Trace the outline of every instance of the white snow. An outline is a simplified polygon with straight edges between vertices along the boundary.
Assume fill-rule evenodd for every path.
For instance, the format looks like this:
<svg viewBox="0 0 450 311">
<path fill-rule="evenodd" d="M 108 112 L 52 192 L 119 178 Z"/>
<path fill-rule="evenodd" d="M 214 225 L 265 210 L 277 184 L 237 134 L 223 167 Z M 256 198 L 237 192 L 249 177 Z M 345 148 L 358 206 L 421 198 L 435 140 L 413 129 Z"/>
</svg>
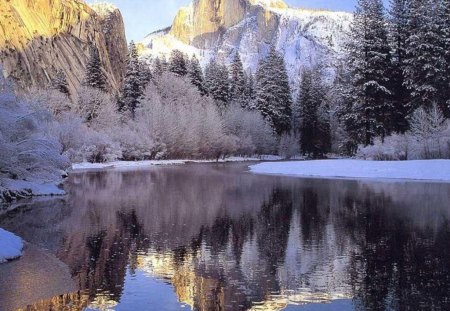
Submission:
<svg viewBox="0 0 450 311">
<path fill-rule="evenodd" d="M 279 21 L 274 38 L 271 42 L 284 57 L 291 82 L 296 85 L 301 68 L 321 64 L 325 69 L 326 77 L 332 79 L 335 73 L 335 68 L 344 54 L 346 38 L 353 18 L 352 13 L 292 8 L 285 6 L 281 0 L 253 0 L 252 3 L 261 5 L 274 14 L 278 16 Z M 199 43 L 194 43 L 192 39 L 188 42 L 182 42 L 171 33 L 169 29 L 153 33 L 148 36 L 140 42 L 145 48 L 140 56 L 147 59 L 164 56 L 168 58 L 172 50 L 177 49 L 182 51 L 189 55 L 195 54 L 203 67 L 214 57 L 220 62 L 230 64 L 234 56 L 234 51 L 239 51 L 245 70 L 255 73 L 260 59 L 264 57 L 268 50 L 270 44 L 261 38 L 266 36 L 265 32 L 271 29 L 261 29 L 258 14 L 250 12 L 237 24 L 226 29 L 220 39 L 215 46 L 210 46 Z M 188 17 L 185 22 L 185 29 L 195 29 L 194 22 L 194 6 L 192 2 L 189 8 L 181 8 Z"/>
<path fill-rule="evenodd" d="M 72 170 L 87 170 L 110 169 L 117 169 L 138 168 L 142 168 L 154 166 L 171 165 L 181 165 L 189 163 L 216 163 L 216 160 L 189 160 L 159 160 L 137 161 L 134 162 L 130 161 L 119 161 L 104 163 L 88 163 L 88 162 L 73 164 L 72 166 Z M 237 162 L 243 162 L 270 161 L 274 161 L 281 160 L 281 158 L 277 156 L 270 155 L 267 155 L 256 158 L 257 157 L 231 157 L 224 159 L 220 159 L 218 163 Z"/>
<path fill-rule="evenodd" d="M 23 248 L 23 243 L 22 239 L 11 233 L 0 228 L 0 263 L 3 263 L 9 260 L 17 258 L 21 256 Z"/>
<path fill-rule="evenodd" d="M 441 181 L 450 182 L 450 160 L 429 160 L 407 161 L 376 161 L 354 160 L 318 160 L 316 161 L 279 162 L 275 163 L 263 163 L 251 166 L 250 167 L 251 172 L 261 174 L 289 175 L 290 176 L 324 178 L 373 179 L 397 179 L 418 180 Z"/>
<path fill-rule="evenodd" d="M 90 7 L 98 14 L 103 17 L 106 17 L 118 9 L 116 6 L 110 3 L 106 2 L 100 2 L 98 3 L 94 3 L 90 4 Z"/>
<path fill-rule="evenodd" d="M 59 195 L 63 195 L 65 194 L 64 190 L 60 189 L 55 183 L 51 183 L 27 181 L 21 180 L 3 179 L 0 184 L 5 188 L 9 190 L 18 192 L 26 190 L 31 190 L 32 195 L 37 196 Z"/>
</svg>

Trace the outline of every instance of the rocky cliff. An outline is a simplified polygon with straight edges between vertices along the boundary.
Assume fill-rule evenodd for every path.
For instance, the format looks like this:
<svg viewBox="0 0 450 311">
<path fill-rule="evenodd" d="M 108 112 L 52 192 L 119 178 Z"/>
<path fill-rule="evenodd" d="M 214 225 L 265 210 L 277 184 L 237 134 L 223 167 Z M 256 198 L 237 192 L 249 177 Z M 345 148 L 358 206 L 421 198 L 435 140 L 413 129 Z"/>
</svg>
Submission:
<svg viewBox="0 0 450 311">
<path fill-rule="evenodd" d="M 190 55 L 195 54 L 205 63 L 212 57 L 216 57 L 221 61 L 229 63 L 238 51 L 245 66 L 248 71 L 255 72 L 260 59 L 264 57 L 272 44 L 285 58 L 287 67 L 294 85 L 302 67 L 320 63 L 331 73 L 335 70 L 340 57 L 343 51 L 345 39 L 352 17 L 351 13 L 290 8 L 281 0 L 195 0 L 187 7 L 181 8 L 170 28 L 150 34 L 141 42 L 146 48 L 142 53 L 142 57 L 168 56 L 173 49 L 179 49 Z"/>
<path fill-rule="evenodd" d="M 22 88 L 33 86 L 43 87 L 47 85 L 60 69 L 65 73 L 72 93 L 79 87 L 84 78 L 85 67 L 89 58 L 90 44 L 95 44 L 99 50 L 106 76 L 111 90 L 118 91 L 124 74 L 127 45 L 123 20 L 119 10 L 109 5 L 102 4 L 90 6 L 83 1 L 79 0 L 0 0 L 0 60 L 6 75 L 17 81 Z"/>
</svg>

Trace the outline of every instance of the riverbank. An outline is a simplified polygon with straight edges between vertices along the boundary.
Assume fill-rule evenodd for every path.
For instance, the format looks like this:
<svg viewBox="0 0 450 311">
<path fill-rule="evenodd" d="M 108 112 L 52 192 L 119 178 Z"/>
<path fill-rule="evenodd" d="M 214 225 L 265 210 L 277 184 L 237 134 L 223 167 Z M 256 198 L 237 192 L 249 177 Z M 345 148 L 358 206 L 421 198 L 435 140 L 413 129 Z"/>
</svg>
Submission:
<svg viewBox="0 0 450 311">
<path fill-rule="evenodd" d="M 94 170 L 115 169 L 142 168 L 154 166 L 175 165 L 183 165 L 189 163 L 218 163 L 245 162 L 275 161 L 283 160 L 282 158 L 277 156 L 267 155 L 269 156 L 253 157 L 231 157 L 223 159 L 215 160 L 191 160 L 187 159 L 181 160 L 158 160 L 136 161 L 119 161 L 103 163 L 87 163 L 89 162 L 73 164 L 71 169 L 75 171 L 80 170 Z"/>
<path fill-rule="evenodd" d="M 58 185 L 61 181 L 57 183 L 44 182 L 36 181 L 14 180 L 12 179 L 0 178 L 0 203 L 9 203 L 21 199 L 34 196 L 57 196 L 65 194 L 64 190 L 60 189 Z"/>
<path fill-rule="evenodd" d="M 254 173 L 261 174 L 281 175 L 303 177 L 326 178 L 365 179 L 393 179 L 408 180 L 429 181 L 450 182 L 450 160 L 428 160 L 406 161 L 377 161 L 355 160 L 317 160 L 315 161 L 308 161 L 265 163 L 258 164 L 250 166 L 250 171 Z"/>
</svg>

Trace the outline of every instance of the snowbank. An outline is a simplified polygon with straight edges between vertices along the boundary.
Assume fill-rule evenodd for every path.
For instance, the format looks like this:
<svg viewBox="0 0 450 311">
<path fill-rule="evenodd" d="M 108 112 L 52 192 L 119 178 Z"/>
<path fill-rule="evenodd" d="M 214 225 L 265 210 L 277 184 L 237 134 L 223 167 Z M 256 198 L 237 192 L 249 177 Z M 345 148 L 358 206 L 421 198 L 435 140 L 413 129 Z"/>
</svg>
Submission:
<svg viewBox="0 0 450 311">
<path fill-rule="evenodd" d="M 216 160 L 152 160 L 150 161 L 138 161 L 134 162 L 128 161 L 120 161 L 105 163 L 86 163 L 73 164 L 72 167 L 73 170 L 88 170 L 109 169 L 132 168 L 142 168 L 161 165 L 180 165 L 188 163 L 216 163 Z M 265 161 L 274 161 L 281 160 L 281 158 L 277 156 L 273 156 L 267 155 L 259 158 L 253 157 L 243 158 L 245 157 L 230 157 L 224 160 L 220 158 L 219 163 L 236 162 L 255 162 L 264 160 Z"/>
<path fill-rule="evenodd" d="M 0 263 L 3 263 L 9 260 L 18 258 L 22 255 L 23 243 L 22 239 L 11 233 L 0 228 Z"/>
<path fill-rule="evenodd" d="M 64 195 L 65 191 L 59 188 L 56 183 L 49 183 L 34 181 L 15 180 L 9 179 L 0 179 L 0 202 L 9 202 L 14 200 L 32 196 L 41 196 L 60 195 Z"/>
<path fill-rule="evenodd" d="M 282 162 L 274 163 L 263 163 L 251 166 L 250 167 L 251 172 L 262 174 L 274 174 L 306 177 L 363 179 L 367 178 L 374 179 L 397 179 L 420 180 L 441 181 L 450 182 L 450 160 L 431 160 L 409 161 L 376 161 L 354 160 L 319 160 L 315 161 Z"/>
</svg>

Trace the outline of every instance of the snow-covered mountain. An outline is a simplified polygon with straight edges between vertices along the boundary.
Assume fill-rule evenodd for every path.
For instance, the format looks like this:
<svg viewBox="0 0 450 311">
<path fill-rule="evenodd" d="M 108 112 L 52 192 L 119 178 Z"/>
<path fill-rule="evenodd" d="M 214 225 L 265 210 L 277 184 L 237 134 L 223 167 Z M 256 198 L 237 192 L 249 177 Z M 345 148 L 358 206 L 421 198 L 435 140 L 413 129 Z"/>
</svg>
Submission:
<svg viewBox="0 0 450 311">
<path fill-rule="evenodd" d="M 292 8 L 288 7 L 283 0 L 195 0 L 188 6 L 180 9 L 171 27 L 150 34 L 141 42 L 143 47 L 142 56 L 148 58 L 159 56 L 167 57 L 173 49 L 178 49 L 190 55 L 195 54 L 204 65 L 212 57 L 217 57 L 219 61 L 229 63 L 237 50 L 240 55 L 247 71 L 255 72 L 260 59 L 264 57 L 272 44 L 285 56 L 286 63 L 292 82 L 296 83 L 299 72 L 302 67 L 318 63 L 322 64 L 332 73 L 343 50 L 345 40 L 352 18 L 352 14 L 343 12 L 334 12 L 322 10 L 312 10 Z"/>
</svg>

